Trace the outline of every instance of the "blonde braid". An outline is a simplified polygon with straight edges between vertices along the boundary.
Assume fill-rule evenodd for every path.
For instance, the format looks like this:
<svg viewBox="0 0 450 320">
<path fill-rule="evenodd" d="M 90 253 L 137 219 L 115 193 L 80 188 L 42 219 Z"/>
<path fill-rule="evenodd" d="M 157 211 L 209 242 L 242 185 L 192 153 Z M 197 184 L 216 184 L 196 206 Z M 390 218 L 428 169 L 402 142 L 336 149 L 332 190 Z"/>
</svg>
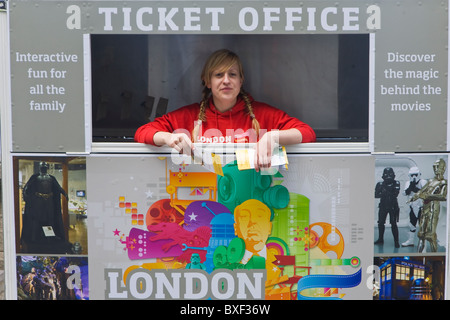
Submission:
<svg viewBox="0 0 450 320">
<path fill-rule="evenodd" d="M 241 94 L 244 101 L 246 105 L 248 113 L 252 120 L 252 126 L 253 130 L 255 130 L 257 137 L 259 137 L 260 125 L 254 114 L 250 99 L 245 91 L 241 89 Z"/>
<path fill-rule="evenodd" d="M 209 102 L 210 90 L 206 86 L 203 91 L 203 97 L 201 103 L 200 101 L 200 105 L 197 124 L 194 127 L 192 133 L 192 139 L 193 143 L 198 142 L 198 137 L 202 121 L 206 121 L 206 111 L 208 100 Z"/>
</svg>

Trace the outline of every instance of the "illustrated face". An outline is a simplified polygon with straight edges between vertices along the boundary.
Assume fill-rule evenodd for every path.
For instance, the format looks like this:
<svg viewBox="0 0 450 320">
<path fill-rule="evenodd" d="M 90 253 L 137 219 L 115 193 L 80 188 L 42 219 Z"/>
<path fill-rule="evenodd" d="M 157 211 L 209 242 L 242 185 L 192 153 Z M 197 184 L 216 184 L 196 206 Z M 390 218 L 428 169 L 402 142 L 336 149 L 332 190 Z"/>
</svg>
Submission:
<svg viewBox="0 0 450 320">
<path fill-rule="evenodd" d="M 211 90 L 213 97 L 214 103 L 217 109 L 221 112 L 225 112 L 235 104 L 236 100 L 241 88 L 243 81 L 239 72 L 238 66 L 234 63 L 229 69 L 224 71 L 219 69 L 214 71 L 211 76 L 210 83 L 206 85 Z"/>
<path fill-rule="evenodd" d="M 269 208 L 260 202 L 258 205 L 254 203 L 246 205 L 238 210 L 237 214 L 235 214 L 235 229 L 237 236 L 244 240 L 247 250 L 254 252 L 257 252 L 263 249 L 268 238 L 271 233 L 272 225 L 270 218 L 271 214 Z"/>
</svg>

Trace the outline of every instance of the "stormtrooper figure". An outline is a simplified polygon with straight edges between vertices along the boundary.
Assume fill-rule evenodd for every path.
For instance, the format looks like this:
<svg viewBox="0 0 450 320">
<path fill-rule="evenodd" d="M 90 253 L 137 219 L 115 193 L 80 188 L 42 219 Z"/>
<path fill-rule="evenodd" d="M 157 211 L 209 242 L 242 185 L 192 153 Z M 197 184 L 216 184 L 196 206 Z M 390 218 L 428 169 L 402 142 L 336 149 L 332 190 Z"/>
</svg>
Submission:
<svg viewBox="0 0 450 320">
<path fill-rule="evenodd" d="M 409 226 L 408 239 L 404 242 L 402 244 L 403 247 L 414 246 L 414 242 L 416 231 L 416 226 L 422 210 L 423 204 L 423 200 L 419 198 L 411 202 L 412 197 L 425 185 L 427 181 L 421 178 L 421 173 L 418 167 L 411 167 L 409 171 L 409 181 L 406 182 L 403 192 L 403 195 L 407 196 L 410 210 L 409 213 Z"/>
<path fill-rule="evenodd" d="M 400 182 L 396 180 L 394 170 L 390 167 L 385 167 L 382 176 L 383 181 L 376 184 L 375 191 L 375 198 L 380 199 L 378 217 L 378 226 L 379 236 L 375 244 L 380 245 L 384 243 L 384 234 L 386 218 L 389 214 L 389 219 L 396 249 L 400 247 L 399 242 L 397 221 L 399 217 L 399 208 L 397 198 L 400 191 Z"/>
</svg>

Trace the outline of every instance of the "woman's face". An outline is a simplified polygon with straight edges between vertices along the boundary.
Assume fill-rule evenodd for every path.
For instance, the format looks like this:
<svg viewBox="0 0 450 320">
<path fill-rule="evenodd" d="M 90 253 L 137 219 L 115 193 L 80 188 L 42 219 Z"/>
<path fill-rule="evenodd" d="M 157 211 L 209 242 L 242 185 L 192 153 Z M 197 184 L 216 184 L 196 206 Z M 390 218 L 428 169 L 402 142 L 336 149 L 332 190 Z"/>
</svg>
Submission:
<svg viewBox="0 0 450 320">
<path fill-rule="evenodd" d="M 238 68 L 237 64 L 233 64 L 229 69 L 225 71 L 219 70 L 215 70 L 212 74 L 210 82 L 207 86 L 211 90 L 213 97 L 215 107 L 221 112 L 224 112 L 228 110 L 233 107 L 236 102 L 237 97 L 240 91 L 243 81 Z"/>
</svg>

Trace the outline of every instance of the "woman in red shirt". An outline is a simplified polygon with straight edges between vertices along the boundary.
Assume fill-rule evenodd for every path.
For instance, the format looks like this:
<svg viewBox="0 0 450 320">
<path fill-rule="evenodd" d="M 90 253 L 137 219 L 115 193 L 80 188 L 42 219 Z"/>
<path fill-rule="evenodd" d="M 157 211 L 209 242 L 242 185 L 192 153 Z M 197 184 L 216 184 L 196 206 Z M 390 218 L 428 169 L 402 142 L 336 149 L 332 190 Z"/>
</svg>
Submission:
<svg viewBox="0 0 450 320">
<path fill-rule="evenodd" d="M 242 65 L 238 55 L 224 48 L 213 53 L 206 62 L 201 75 L 202 83 L 204 85 L 202 101 L 180 108 L 138 128 L 135 134 L 135 141 L 159 146 L 166 145 L 181 153 L 191 154 L 194 142 L 245 142 L 256 143 L 257 156 L 255 160 L 255 169 L 270 167 L 273 146 L 303 143 L 315 141 L 316 135 L 310 126 L 276 108 L 255 100 L 243 90 L 244 75 Z"/>
</svg>

